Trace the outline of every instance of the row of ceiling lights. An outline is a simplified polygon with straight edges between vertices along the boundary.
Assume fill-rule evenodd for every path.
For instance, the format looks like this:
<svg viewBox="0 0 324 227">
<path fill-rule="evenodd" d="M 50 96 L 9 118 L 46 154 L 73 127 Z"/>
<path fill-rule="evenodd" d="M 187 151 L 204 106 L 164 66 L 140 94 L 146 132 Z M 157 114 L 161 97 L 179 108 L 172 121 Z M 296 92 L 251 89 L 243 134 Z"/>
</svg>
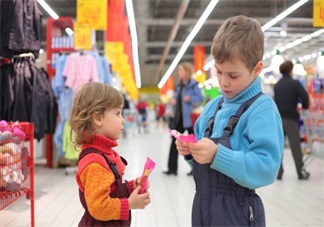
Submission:
<svg viewBox="0 0 324 227">
<path fill-rule="evenodd" d="M 158 85 L 161 89 L 181 59 L 191 42 L 199 31 L 208 17 L 211 12 L 219 1 L 220 0 L 212 0 L 206 8 L 193 29 L 186 39 L 175 58 L 171 64 L 169 68 L 164 75 Z M 130 26 L 130 30 L 132 39 L 132 49 L 133 53 L 136 84 L 137 88 L 141 88 L 141 80 L 139 63 L 138 56 L 138 43 L 135 22 L 132 0 L 126 0 L 126 7 Z M 270 21 L 262 26 L 262 31 L 265 31 L 286 17 L 294 11 L 304 4 L 310 0 L 300 0 Z M 313 38 L 323 33 L 324 33 L 324 29 L 320 29 L 320 30 L 289 43 L 277 49 L 281 52 L 296 46 Z M 36 0 L 49 14 L 52 18 L 57 19 L 60 18 L 49 5 L 43 0 Z M 312 53 L 314 54 L 304 56 L 297 60 L 302 61 L 307 60 L 321 55 L 321 53 Z M 265 54 L 263 60 L 264 60 L 272 56 L 276 55 L 277 51 L 278 50 L 274 50 Z M 204 65 L 203 70 L 208 70 L 214 63 L 213 59 Z M 70 36 L 74 32 L 69 28 L 67 28 L 66 31 Z"/>
</svg>

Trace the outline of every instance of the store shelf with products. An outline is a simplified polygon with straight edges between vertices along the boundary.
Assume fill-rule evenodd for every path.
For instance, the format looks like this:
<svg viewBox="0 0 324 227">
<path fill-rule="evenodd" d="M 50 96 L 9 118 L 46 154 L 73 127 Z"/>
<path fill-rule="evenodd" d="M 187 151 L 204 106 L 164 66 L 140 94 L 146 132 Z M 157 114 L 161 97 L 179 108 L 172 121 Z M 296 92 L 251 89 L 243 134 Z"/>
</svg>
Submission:
<svg viewBox="0 0 324 227">
<path fill-rule="evenodd" d="M 74 51 L 74 39 L 73 35 L 68 35 L 65 30 L 69 27 L 73 31 L 73 19 L 70 17 L 61 17 L 55 20 L 51 18 L 47 18 L 46 37 L 47 64 L 46 70 L 51 80 L 55 73 L 55 64 L 58 57 L 61 53 L 69 53 Z"/>
</svg>

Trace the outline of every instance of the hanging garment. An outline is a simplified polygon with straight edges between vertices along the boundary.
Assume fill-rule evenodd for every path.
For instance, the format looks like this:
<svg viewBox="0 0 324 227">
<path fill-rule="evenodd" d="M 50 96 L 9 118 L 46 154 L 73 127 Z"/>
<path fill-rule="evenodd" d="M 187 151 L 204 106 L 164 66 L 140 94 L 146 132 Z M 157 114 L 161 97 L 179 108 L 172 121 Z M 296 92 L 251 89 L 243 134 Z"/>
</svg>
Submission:
<svg viewBox="0 0 324 227">
<path fill-rule="evenodd" d="M 42 14 L 38 7 L 36 0 L 7 0 L 5 1 L 1 1 L 0 28 L 1 39 L 0 46 L 0 56 L 11 58 L 14 55 L 26 52 L 32 52 L 36 57 L 39 55 L 39 51 L 41 47 Z"/>
</svg>

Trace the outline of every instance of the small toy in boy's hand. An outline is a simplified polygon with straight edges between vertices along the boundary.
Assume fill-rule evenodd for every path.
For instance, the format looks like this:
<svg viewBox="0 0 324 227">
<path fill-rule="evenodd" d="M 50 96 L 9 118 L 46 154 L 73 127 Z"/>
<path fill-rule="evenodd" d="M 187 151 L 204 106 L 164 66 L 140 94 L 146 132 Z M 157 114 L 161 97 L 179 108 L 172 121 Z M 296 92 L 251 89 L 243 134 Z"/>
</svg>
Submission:
<svg viewBox="0 0 324 227">
<path fill-rule="evenodd" d="M 140 187 L 141 185 L 140 194 L 141 194 L 145 192 L 146 192 L 147 188 L 147 183 L 149 174 L 150 174 L 155 167 L 155 162 L 154 162 L 149 158 L 147 158 L 144 168 L 143 173 L 140 180 L 139 185 Z"/>
<path fill-rule="evenodd" d="M 185 135 L 184 135 L 177 131 L 173 129 L 174 130 L 169 130 L 168 132 L 177 139 L 183 142 L 189 142 L 193 143 L 197 142 L 197 141 L 194 135 L 193 134 Z"/>
</svg>

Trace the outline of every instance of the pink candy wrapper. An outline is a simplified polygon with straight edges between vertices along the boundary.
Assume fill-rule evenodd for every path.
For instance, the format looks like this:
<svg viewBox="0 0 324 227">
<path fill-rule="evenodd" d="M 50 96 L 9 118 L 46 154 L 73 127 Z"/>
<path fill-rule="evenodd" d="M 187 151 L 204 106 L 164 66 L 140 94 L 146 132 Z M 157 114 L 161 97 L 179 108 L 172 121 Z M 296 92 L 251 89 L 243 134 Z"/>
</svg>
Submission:
<svg viewBox="0 0 324 227">
<path fill-rule="evenodd" d="M 141 186 L 140 193 L 141 194 L 145 192 L 146 192 L 147 187 L 147 183 L 149 175 L 155 167 L 155 161 L 154 163 L 151 159 L 147 157 L 147 158 L 141 178 L 139 185 Z"/>
<path fill-rule="evenodd" d="M 197 142 L 197 141 L 194 135 L 193 134 L 185 135 L 182 134 L 175 130 L 168 130 L 169 133 L 177 139 L 185 143 L 188 142 L 194 143 Z"/>
</svg>

